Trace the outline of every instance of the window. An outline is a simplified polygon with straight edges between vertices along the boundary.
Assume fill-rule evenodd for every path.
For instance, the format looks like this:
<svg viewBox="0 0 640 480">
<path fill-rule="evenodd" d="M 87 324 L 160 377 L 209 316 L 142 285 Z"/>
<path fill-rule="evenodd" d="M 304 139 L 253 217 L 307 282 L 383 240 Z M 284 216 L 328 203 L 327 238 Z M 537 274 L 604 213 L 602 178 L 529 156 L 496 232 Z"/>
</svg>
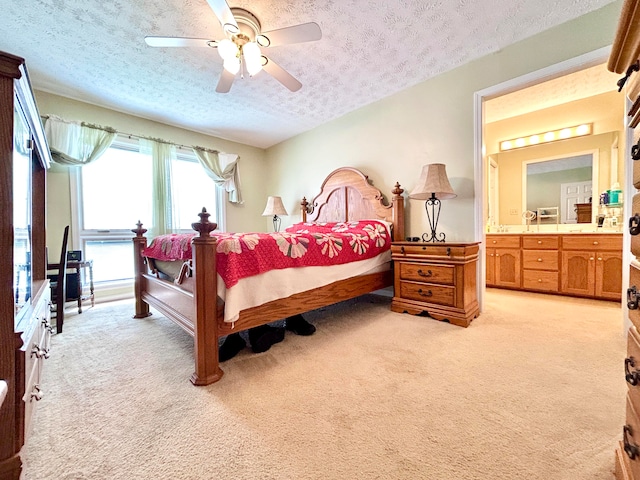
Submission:
<svg viewBox="0 0 640 480">
<path fill-rule="evenodd" d="M 99 159 L 82 167 L 75 167 L 76 175 L 72 175 L 72 203 L 73 231 L 77 232 L 74 244 L 83 250 L 84 258 L 93 260 L 94 283 L 125 281 L 133 278 L 133 249 L 131 240 L 136 223 L 141 220 L 144 228 L 150 229 L 152 225 L 153 192 L 153 164 L 151 155 L 140 151 L 137 141 L 119 137 Z M 197 215 L 204 206 L 211 215 L 210 220 L 218 223 L 221 230 L 223 193 L 206 174 L 193 153 L 182 151 L 172 163 L 170 180 L 174 231 L 191 232 L 191 224 L 199 219 Z"/>
<path fill-rule="evenodd" d="M 198 214 L 204 206 L 211 215 L 208 220 L 218 223 L 218 229 L 221 230 L 222 215 L 216 211 L 216 205 L 222 205 L 223 200 L 222 189 L 216 187 L 213 181 L 204 171 L 194 154 L 189 155 L 179 154 L 177 160 L 173 161 L 171 172 L 172 177 L 171 186 L 175 229 L 182 232 L 192 232 L 191 224 L 199 220 Z"/>
</svg>

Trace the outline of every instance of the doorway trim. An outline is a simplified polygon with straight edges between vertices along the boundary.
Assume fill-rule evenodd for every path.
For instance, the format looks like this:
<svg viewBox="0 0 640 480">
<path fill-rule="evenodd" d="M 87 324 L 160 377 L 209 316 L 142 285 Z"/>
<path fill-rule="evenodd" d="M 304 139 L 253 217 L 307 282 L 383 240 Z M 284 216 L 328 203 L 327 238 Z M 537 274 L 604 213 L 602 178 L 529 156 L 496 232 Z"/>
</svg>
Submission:
<svg viewBox="0 0 640 480">
<path fill-rule="evenodd" d="M 484 206 L 487 193 L 487 178 L 483 132 L 484 120 L 483 101 L 488 100 L 581 70 L 607 62 L 612 46 L 607 46 L 544 68 L 501 83 L 474 93 L 474 189 L 476 193 L 474 204 L 474 216 L 475 220 L 474 237 L 476 242 L 480 242 L 478 278 L 477 277 L 478 293 L 478 299 L 481 311 L 483 310 L 486 280 L 485 243 Z"/>
</svg>

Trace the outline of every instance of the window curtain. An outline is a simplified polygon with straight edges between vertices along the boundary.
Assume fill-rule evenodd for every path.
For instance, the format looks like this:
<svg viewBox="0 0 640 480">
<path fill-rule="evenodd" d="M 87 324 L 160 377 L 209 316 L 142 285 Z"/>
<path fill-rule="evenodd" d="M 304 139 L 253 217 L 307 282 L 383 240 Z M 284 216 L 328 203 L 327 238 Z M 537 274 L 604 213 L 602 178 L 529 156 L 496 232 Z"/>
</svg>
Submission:
<svg viewBox="0 0 640 480">
<path fill-rule="evenodd" d="M 239 156 L 235 154 L 230 154 L 222 153 L 194 146 L 193 150 L 208 176 L 219 186 L 225 189 L 228 194 L 228 198 L 231 203 L 243 204 L 240 186 L 238 167 Z"/>
<path fill-rule="evenodd" d="M 81 166 L 96 160 L 111 146 L 117 134 L 116 130 L 77 122 L 70 122 L 54 116 L 47 116 L 44 123 L 45 131 L 54 163 L 71 166 Z"/>
<path fill-rule="evenodd" d="M 177 223 L 172 205 L 173 205 L 171 192 L 171 173 L 172 161 L 177 158 L 175 145 L 151 139 L 140 138 L 140 152 L 152 155 L 153 187 L 152 226 L 150 230 L 151 236 L 156 236 L 160 234 L 171 233 L 177 230 Z"/>
</svg>

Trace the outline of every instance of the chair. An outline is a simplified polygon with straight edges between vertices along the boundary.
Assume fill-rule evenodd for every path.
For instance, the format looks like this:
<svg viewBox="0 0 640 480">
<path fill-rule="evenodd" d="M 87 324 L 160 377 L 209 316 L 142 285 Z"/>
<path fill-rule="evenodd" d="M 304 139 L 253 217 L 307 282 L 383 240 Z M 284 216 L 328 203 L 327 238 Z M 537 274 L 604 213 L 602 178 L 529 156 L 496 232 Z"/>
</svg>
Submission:
<svg viewBox="0 0 640 480">
<path fill-rule="evenodd" d="M 64 320 L 64 307 L 66 299 L 66 290 L 67 248 L 68 242 L 69 226 L 66 226 L 64 230 L 60 259 L 59 263 L 47 263 L 47 276 L 50 280 L 51 292 L 51 302 L 55 306 L 55 310 L 56 326 L 56 330 L 58 334 L 62 332 Z"/>
</svg>

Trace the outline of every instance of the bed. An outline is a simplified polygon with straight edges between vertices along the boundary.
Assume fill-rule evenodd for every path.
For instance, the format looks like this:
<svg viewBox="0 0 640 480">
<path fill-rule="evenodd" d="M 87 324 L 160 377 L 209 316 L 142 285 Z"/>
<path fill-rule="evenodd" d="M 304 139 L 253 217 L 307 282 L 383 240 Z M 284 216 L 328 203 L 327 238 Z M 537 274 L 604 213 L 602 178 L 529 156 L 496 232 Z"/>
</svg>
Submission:
<svg viewBox="0 0 640 480">
<path fill-rule="evenodd" d="M 164 275 L 158 265 L 159 260 L 147 256 L 154 246 L 154 242 L 148 243 L 143 226 L 139 223 L 134 231 L 135 319 L 150 316 L 150 306 L 160 311 L 194 337 L 195 370 L 190 379 L 194 385 L 208 385 L 219 380 L 223 374 L 218 361 L 218 340 L 224 336 L 355 297 L 393 285 L 390 254 L 383 252 L 376 256 L 382 263 L 367 259 L 359 263 L 335 265 L 342 272 L 330 282 L 323 278 L 317 287 L 310 279 L 316 276 L 302 269 L 281 267 L 280 273 L 304 280 L 289 282 L 296 285 L 296 291 L 279 292 L 271 299 L 274 281 L 268 274 L 245 278 L 251 285 L 238 288 L 259 293 L 247 306 L 234 304 L 218 272 L 221 267 L 218 236 L 212 234 L 217 224 L 208 221 L 209 214 L 203 208 L 199 221 L 192 225 L 196 233 L 189 236 L 187 241 L 179 237 L 189 257 L 180 262 L 180 272 L 174 275 Z M 382 193 L 372 185 L 367 176 L 355 168 L 344 167 L 331 172 L 322 184 L 320 193 L 309 203 L 304 197 L 301 203 L 301 223 L 289 228 L 285 236 L 296 236 L 306 229 L 329 228 L 336 230 L 339 222 L 355 226 L 380 229 L 379 224 L 384 224 L 389 237 L 388 243 L 404 239 L 404 205 L 403 190 L 396 182 L 390 204 L 386 204 Z M 305 266 L 305 269 L 333 269 L 335 267 Z M 232 303 L 235 311 L 231 314 Z"/>
</svg>

